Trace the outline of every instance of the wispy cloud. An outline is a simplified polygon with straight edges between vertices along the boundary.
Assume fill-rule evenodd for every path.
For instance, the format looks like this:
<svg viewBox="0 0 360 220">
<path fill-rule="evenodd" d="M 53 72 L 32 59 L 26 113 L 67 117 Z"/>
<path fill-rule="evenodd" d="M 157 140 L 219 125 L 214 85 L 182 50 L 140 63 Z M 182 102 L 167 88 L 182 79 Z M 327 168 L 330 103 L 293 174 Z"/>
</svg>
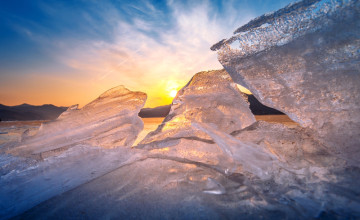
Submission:
<svg viewBox="0 0 360 220">
<path fill-rule="evenodd" d="M 234 18 L 235 13 L 229 14 L 227 10 L 232 10 L 231 6 L 225 9 L 225 13 L 220 16 L 209 2 L 205 1 L 187 7 L 177 2 L 168 2 L 171 24 L 166 24 L 171 28 L 165 29 L 163 24 L 159 26 L 157 22 L 157 16 L 164 16 L 156 7 L 148 2 L 141 6 L 131 6 L 143 14 L 155 13 L 152 20 L 145 20 L 140 17 L 133 18 L 131 22 L 123 21 L 118 13 L 111 13 L 117 18 L 115 23 L 113 16 L 109 22 L 113 22 L 113 29 L 112 42 L 101 40 L 87 40 L 67 48 L 59 55 L 59 59 L 65 64 L 88 74 L 87 78 L 96 89 L 103 90 L 117 84 L 123 84 L 131 89 L 144 91 L 148 93 L 148 106 L 156 106 L 170 101 L 168 94 L 169 84 L 183 86 L 197 72 L 204 70 L 217 69 L 222 68 L 218 62 L 215 53 L 209 50 L 210 46 L 223 38 L 236 28 L 228 22 L 238 25 L 247 21 L 252 16 L 250 12 L 241 18 Z M 106 14 L 105 10 L 100 14 Z"/>
<path fill-rule="evenodd" d="M 137 0 L 130 2 L 90 1 L 49 3 L 48 1 L 34 0 L 37 5 L 37 15 L 29 14 L 30 18 L 19 18 L 13 25 L 15 31 L 28 41 L 34 42 L 37 48 L 53 62 L 54 70 L 50 67 L 43 69 L 34 69 L 36 76 L 47 75 L 46 79 L 53 77 L 60 83 L 72 81 L 72 87 L 66 86 L 67 90 L 63 92 L 65 102 L 60 103 L 67 105 L 76 103 L 85 104 L 105 90 L 123 83 L 128 89 L 144 91 L 149 95 L 147 106 L 154 106 L 169 103 L 172 99 L 168 96 L 169 90 L 178 89 L 185 84 L 193 75 L 199 71 L 222 68 L 218 61 L 215 53 L 209 49 L 214 43 L 228 36 L 239 26 L 245 23 L 258 14 L 254 7 L 249 7 L 247 1 L 175 1 L 169 0 L 165 2 L 146 0 Z M 35 56 L 30 51 L 29 56 Z M 78 92 L 83 89 L 88 92 Z M 24 72 L 28 71 L 25 67 Z"/>
</svg>

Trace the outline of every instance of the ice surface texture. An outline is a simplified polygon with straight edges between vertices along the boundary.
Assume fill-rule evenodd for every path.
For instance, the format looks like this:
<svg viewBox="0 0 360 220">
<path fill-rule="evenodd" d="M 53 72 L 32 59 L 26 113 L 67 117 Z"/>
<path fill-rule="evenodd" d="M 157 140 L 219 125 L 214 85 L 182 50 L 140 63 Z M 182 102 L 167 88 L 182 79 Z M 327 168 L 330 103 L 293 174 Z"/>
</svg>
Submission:
<svg viewBox="0 0 360 220">
<path fill-rule="evenodd" d="M 340 187 L 341 181 L 333 179 L 334 172 L 342 172 L 344 161 L 330 154 L 324 146 L 314 139 L 313 132 L 309 129 L 297 127 L 289 128 L 283 125 L 249 121 L 244 127 L 241 123 L 229 129 L 229 121 L 225 124 L 215 117 L 208 120 L 198 116 L 209 115 L 225 97 L 229 96 L 229 101 L 241 99 L 241 93 L 236 93 L 235 97 L 219 93 L 217 88 L 227 92 L 219 85 L 225 81 L 213 80 L 216 73 L 219 77 L 226 74 L 221 71 L 199 72 L 178 94 L 173 103 L 170 114 L 155 132 L 149 134 L 138 147 L 147 151 L 146 161 L 130 166 L 132 171 L 150 173 L 150 176 L 141 175 L 141 179 L 134 175 L 135 182 L 149 183 L 151 186 L 134 187 L 129 194 L 125 191 L 111 191 L 114 197 L 126 198 L 119 201 L 117 209 L 125 209 L 133 210 L 138 200 L 144 195 L 151 197 L 152 205 L 145 200 L 145 206 L 138 209 L 138 216 L 146 214 L 164 217 L 153 208 L 160 205 L 166 214 L 182 218 L 186 217 L 186 213 L 179 211 L 175 214 L 174 207 L 188 207 L 189 214 L 199 208 L 202 212 L 195 216 L 209 218 L 211 212 L 215 218 L 221 218 L 218 211 L 227 207 L 222 217 L 235 218 L 239 216 L 246 218 L 255 218 L 251 213 L 271 218 L 275 212 L 286 218 L 311 218 L 333 212 L 343 216 L 359 215 L 356 211 L 360 202 L 352 196 L 344 195 L 350 192 L 356 194 L 357 184 L 350 185 L 346 190 Z M 49 203 L 64 204 L 81 195 L 86 196 L 85 192 L 90 191 L 98 184 L 94 182 L 72 194 L 69 198 L 55 199 Z M 249 110 L 247 103 L 233 101 L 227 104 L 227 110 L 240 106 L 242 112 L 236 113 L 246 121 L 254 117 L 247 114 Z M 114 211 L 108 211 L 114 216 L 118 215 L 122 216 L 131 215 L 132 211 L 121 213 Z M 227 114 L 221 114 L 216 117 L 228 120 Z M 214 105 L 206 106 L 209 100 L 214 100 Z M 34 209 L 31 213 L 44 212 L 40 209 Z M 107 176 L 105 181 L 111 184 L 111 177 Z M 341 202 L 331 202 L 342 196 Z M 169 202 L 169 193 L 175 201 Z M 339 187 L 335 190 L 329 190 L 330 187 Z M 95 206 L 90 202 L 85 206 Z M 152 171 L 160 169 L 161 173 Z M 355 176 L 360 174 L 355 170 Z M 355 204 L 349 207 L 349 203 Z"/>
<path fill-rule="evenodd" d="M 360 2 L 355 0 L 323 1 L 305 1 L 299 2 L 273 13 L 262 16 L 235 31 L 234 36 L 227 40 L 222 41 L 212 47 L 213 50 L 218 50 L 218 59 L 232 77 L 234 81 L 246 87 L 264 104 L 284 112 L 292 119 L 302 126 L 312 129 L 323 143 L 337 155 L 347 159 L 350 164 L 359 165 L 360 159 L 360 51 Z"/>
<path fill-rule="evenodd" d="M 122 86 L 118 86 L 107 91 L 81 109 L 77 109 L 77 105 L 71 106 L 68 110 L 63 113 L 54 121 L 42 124 L 38 132 L 35 136 L 25 138 L 18 146 L 7 151 L 14 155 L 39 157 L 44 158 L 66 149 L 75 144 L 79 143 L 108 148 L 112 148 L 120 146 L 131 147 L 138 134 L 143 128 L 143 121 L 138 117 L 138 113 L 145 103 L 146 98 L 146 94 L 141 92 L 133 92 Z"/>
<path fill-rule="evenodd" d="M 109 90 L 79 110 L 77 105 L 72 106 L 54 121 L 42 125 L 36 135 L 23 138 L 22 142 L 9 149 L 6 154 L 0 154 L 0 205 L 0 219 L 5 219 L 21 213 L 30 208 L 54 196 L 72 189 L 82 184 L 107 173 L 122 166 L 130 161 L 137 160 L 139 153 L 134 149 L 126 148 L 132 145 L 138 134 L 143 129 L 143 123 L 138 114 L 146 99 L 146 94 L 141 92 L 133 92 L 121 86 Z"/>
<path fill-rule="evenodd" d="M 20 166 L 0 177 L 0 184 L 7 187 L 0 188 L 1 203 L 0 217 L 7 218 L 20 214 L 17 219 L 49 219 L 84 218 L 89 219 L 110 218 L 203 219 L 253 219 L 261 216 L 266 219 L 281 218 L 297 219 L 324 218 L 329 215 L 347 218 L 360 216 L 359 210 L 360 202 L 358 198 L 360 186 L 353 180 L 360 175 L 360 170 L 352 167 L 343 168 L 344 161 L 329 154 L 326 149 L 314 139 L 311 131 L 305 128 L 289 128 L 283 125 L 264 122 L 255 122 L 247 126 L 239 125 L 228 130 L 213 121 L 195 120 L 188 115 L 189 123 L 178 125 L 173 133 L 159 130 L 152 142 L 142 145 L 141 149 L 123 148 L 108 149 L 83 145 L 77 145 L 55 156 L 50 156 L 43 161 L 16 161 Z M 17 159 L 4 155 L 0 155 L 0 166 L 8 161 L 13 163 Z M 208 112 L 207 108 L 203 109 L 199 107 L 195 115 Z M 212 73 L 202 79 L 213 78 Z M 29 168 L 22 165 L 29 162 Z M 239 97 L 235 97 L 234 106 Z M 240 106 L 247 107 L 245 102 Z M 186 96 L 192 96 L 190 91 Z M 203 99 L 207 98 L 206 92 Z M 162 126 L 166 126 L 166 120 Z"/>
<path fill-rule="evenodd" d="M 339 139 L 343 143 L 354 141 L 358 130 L 348 131 L 349 128 L 358 128 L 357 114 L 358 92 L 357 88 L 358 62 L 354 57 L 358 56 L 356 44 L 358 29 L 350 33 L 347 28 L 354 27 L 357 6 L 354 2 L 328 1 L 304 1 L 253 21 L 240 30 L 249 33 L 255 28 L 270 28 L 274 26 L 262 25 L 263 21 L 272 22 L 274 18 L 293 15 L 295 19 L 287 21 L 286 25 L 315 22 L 310 31 L 300 25 L 298 35 L 283 31 L 288 38 L 263 50 L 242 54 L 220 43 L 220 59 L 235 80 L 250 88 L 260 100 L 287 113 L 304 127 L 289 128 L 283 125 L 264 122 L 256 122 L 240 92 L 223 70 L 198 73 L 178 94 L 174 101 L 169 115 L 155 132 L 151 133 L 137 148 L 123 148 L 107 149 L 77 144 L 56 156 L 48 156 L 44 161 L 20 160 L 8 155 L 0 155 L 0 166 L 5 167 L 9 161 L 19 167 L 0 176 L 1 189 L 0 217 L 7 218 L 19 214 L 18 219 L 59 219 L 76 218 L 97 219 L 102 218 L 145 219 L 149 218 L 160 219 L 323 219 L 331 218 L 352 219 L 360 218 L 360 188 L 359 184 L 360 168 L 348 165 L 344 160 L 329 152 L 329 143 L 334 143 L 337 133 L 333 133 L 340 124 L 345 131 L 337 131 L 341 138 L 344 132 L 349 140 Z M 74 106 L 58 118 L 60 123 L 80 111 Z M 349 150 L 354 149 L 348 144 L 339 149 L 347 159 Z M 339 97 L 332 102 L 326 96 L 335 94 Z M 335 135 L 327 143 L 326 135 Z M 319 14 L 310 19 L 303 15 Z M 354 48 L 355 52 L 347 54 L 349 48 Z M 325 145 L 319 142 L 317 136 L 321 137 Z M 354 122 L 349 123 L 350 116 L 354 117 Z M 323 121 L 323 127 L 318 127 L 319 121 Z M 23 163 L 30 163 L 28 170 Z M 323 21 L 322 26 L 317 25 L 319 21 Z"/>
<path fill-rule="evenodd" d="M 9 155 L 0 154 L 0 199 L 0 219 L 7 219 L 22 213 L 27 210 L 55 196 L 65 192 L 105 174 L 137 159 L 137 153 L 134 149 L 119 147 L 121 148 L 107 149 L 86 145 L 77 144 L 66 150 L 59 152 L 57 156 L 50 156 L 41 161 Z"/>
<path fill-rule="evenodd" d="M 173 101 L 169 115 L 165 118 L 163 122 L 156 131 L 150 133 L 140 144 L 142 146 L 151 142 L 156 145 L 155 141 L 166 140 L 171 140 L 175 138 L 191 138 L 193 137 L 207 139 L 208 135 L 198 129 L 194 129 L 191 125 L 192 122 L 198 122 L 210 124 L 219 130 L 228 133 L 248 126 L 255 122 L 255 119 L 249 108 L 246 97 L 239 90 L 228 74 L 225 70 L 215 70 L 213 71 L 206 71 L 195 74 L 188 84 L 181 89 Z"/>
<path fill-rule="evenodd" d="M 340 162 L 320 146 L 304 128 L 289 128 L 283 125 L 257 122 L 248 127 L 235 131 L 231 135 L 213 128 L 209 123 L 192 123 L 194 127 L 200 129 L 211 137 L 213 144 L 194 139 L 183 139 L 175 146 L 149 150 L 138 150 L 144 156 L 140 159 L 130 162 L 98 178 L 44 202 L 19 216 L 18 219 L 37 218 L 47 219 L 68 218 L 125 218 L 144 219 L 148 218 L 165 219 L 256 219 L 260 216 L 265 219 L 298 219 L 325 218 L 329 216 L 336 216 L 340 218 L 349 218 L 360 215 L 358 209 L 360 200 L 358 199 L 359 189 L 354 183 L 349 183 L 349 175 L 359 176 L 360 170 L 352 168 L 348 170 L 336 170 Z M 227 162 L 217 163 L 213 154 L 222 155 Z M 230 173 L 223 169 L 225 164 L 232 165 Z M 171 153 L 177 148 L 177 153 Z"/>
</svg>

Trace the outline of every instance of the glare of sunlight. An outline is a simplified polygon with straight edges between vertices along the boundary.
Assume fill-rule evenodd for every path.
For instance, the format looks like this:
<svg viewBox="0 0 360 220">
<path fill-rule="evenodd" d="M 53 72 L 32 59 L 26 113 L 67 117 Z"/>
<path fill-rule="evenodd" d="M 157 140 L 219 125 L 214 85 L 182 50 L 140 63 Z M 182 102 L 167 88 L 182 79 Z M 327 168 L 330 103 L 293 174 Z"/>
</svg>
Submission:
<svg viewBox="0 0 360 220">
<path fill-rule="evenodd" d="M 177 91 L 176 90 L 172 90 L 171 92 L 170 90 L 169 96 L 173 98 L 177 95 Z"/>
</svg>

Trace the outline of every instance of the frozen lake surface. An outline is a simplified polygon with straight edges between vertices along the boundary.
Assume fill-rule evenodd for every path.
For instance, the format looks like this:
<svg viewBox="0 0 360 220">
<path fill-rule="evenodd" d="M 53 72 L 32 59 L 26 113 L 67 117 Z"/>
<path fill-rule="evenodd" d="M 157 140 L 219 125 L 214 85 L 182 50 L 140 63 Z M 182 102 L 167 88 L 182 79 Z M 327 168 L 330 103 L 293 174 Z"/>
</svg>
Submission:
<svg viewBox="0 0 360 220">
<path fill-rule="evenodd" d="M 42 123 L 48 121 L 4 121 L 0 123 L 0 146 L 6 142 L 15 141 L 19 141 L 22 135 L 25 130 L 29 129 L 31 135 L 35 134 Z M 138 137 L 135 142 L 134 145 L 138 144 L 148 133 L 155 130 L 160 123 L 165 119 L 162 117 L 157 117 L 153 118 L 141 118 L 144 123 L 144 129 L 139 133 Z M 296 127 L 297 123 L 292 121 L 287 115 L 255 115 L 256 120 L 259 120 L 276 123 L 275 122 L 281 123 L 287 126 L 292 127 Z"/>
</svg>

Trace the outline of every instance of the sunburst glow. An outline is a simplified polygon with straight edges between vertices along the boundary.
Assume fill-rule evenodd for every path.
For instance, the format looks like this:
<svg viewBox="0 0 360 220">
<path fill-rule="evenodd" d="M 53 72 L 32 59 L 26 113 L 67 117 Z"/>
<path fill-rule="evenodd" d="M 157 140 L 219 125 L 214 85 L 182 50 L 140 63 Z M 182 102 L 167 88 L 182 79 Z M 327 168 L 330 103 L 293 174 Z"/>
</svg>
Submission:
<svg viewBox="0 0 360 220">
<path fill-rule="evenodd" d="M 173 98 L 177 95 L 177 91 L 176 90 L 172 90 L 172 92 L 171 90 L 169 96 Z"/>
</svg>

